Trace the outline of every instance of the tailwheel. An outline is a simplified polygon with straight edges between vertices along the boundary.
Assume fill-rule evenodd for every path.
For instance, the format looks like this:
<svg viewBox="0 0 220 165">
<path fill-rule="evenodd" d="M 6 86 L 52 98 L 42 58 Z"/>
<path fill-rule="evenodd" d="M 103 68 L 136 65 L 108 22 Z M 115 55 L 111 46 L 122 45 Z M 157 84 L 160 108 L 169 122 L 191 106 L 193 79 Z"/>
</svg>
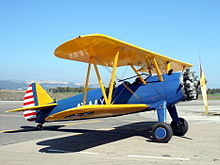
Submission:
<svg viewBox="0 0 220 165">
<path fill-rule="evenodd" d="M 181 136 L 185 135 L 188 130 L 188 123 L 185 119 L 181 118 L 179 118 L 178 122 L 174 122 L 174 121 L 171 122 L 171 126 L 173 131 L 173 134 L 177 136 Z"/>
<path fill-rule="evenodd" d="M 42 130 L 43 128 L 43 124 L 41 123 L 39 123 L 36 128 L 36 130 Z"/>
<path fill-rule="evenodd" d="M 152 129 L 152 133 L 154 141 L 164 143 L 170 142 L 168 141 L 172 138 L 173 132 L 171 127 L 169 127 L 171 126 L 165 123 L 158 123 L 154 125 Z"/>
</svg>

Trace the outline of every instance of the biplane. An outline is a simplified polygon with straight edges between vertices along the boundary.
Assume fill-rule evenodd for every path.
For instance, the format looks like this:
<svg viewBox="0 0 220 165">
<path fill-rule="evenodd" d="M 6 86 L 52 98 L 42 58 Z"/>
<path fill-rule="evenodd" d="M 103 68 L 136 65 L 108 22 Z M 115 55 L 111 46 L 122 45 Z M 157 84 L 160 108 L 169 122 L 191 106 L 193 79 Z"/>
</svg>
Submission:
<svg viewBox="0 0 220 165">
<path fill-rule="evenodd" d="M 158 122 L 152 126 L 152 136 L 155 141 L 160 142 L 167 142 L 171 139 L 173 135 L 180 136 L 185 135 L 188 130 L 188 124 L 186 120 L 178 116 L 177 110 L 175 104 L 180 101 L 188 101 L 198 99 L 198 82 L 193 73 L 188 69 L 192 67 L 191 64 L 167 57 L 108 36 L 100 34 L 92 34 L 90 35 L 80 36 L 64 43 L 55 49 L 55 56 L 65 59 L 88 63 L 85 84 L 83 93 L 58 101 L 52 99 L 38 83 L 32 83 L 28 88 L 24 97 L 23 108 L 15 109 L 7 112 L 25 111 L 23 113 L 26 120 L 38 122 L 37 129 L 42 129 L 45 122 L 100 118 L 101 117 L 110 117 L 154 110 L 157 112 Z M 135 75 L 135 79 L 132 83 L 129 79 L 118 80 L 117 75 L 117 67 L 128 66 Z M 104 86 L 99 69 L 100 66 L 111 68 L 111 76 L 108 88 Z M 93 65 L 100 88 L 88 91 L 90 73 Z M 171 124 L 166 123 L 166 118 L 167 110 L 172 118 Z"/>
</svg>

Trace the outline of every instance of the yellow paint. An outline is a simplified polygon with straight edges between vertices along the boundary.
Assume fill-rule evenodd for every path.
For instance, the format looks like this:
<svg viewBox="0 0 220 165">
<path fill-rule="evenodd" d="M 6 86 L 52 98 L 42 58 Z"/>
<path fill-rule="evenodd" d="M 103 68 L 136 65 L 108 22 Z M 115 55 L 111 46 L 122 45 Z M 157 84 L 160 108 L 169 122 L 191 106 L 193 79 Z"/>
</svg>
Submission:
<svg viewBox="0 0 220 165">
<path fill-rule="evenodd" d="M 16 131 L 19 131 L 21 129 L 16 129 L 12 130 L 6 130 L 0 131 L 0 133 L 4 133 Z"/>
<path fill-rule="evenodd" d="M 141 66 L 144 68 L 148 68 L 147 63 L 151 64 L 151 58 L 154 57 L 157 59 L 159 64 L 163 64 L 167 62 L 167 61 L 171 61 L 171 65 L 174 72 L 181 71 L 184 65 L 188 68 L 192 67 L 192 64 L 187 63 L 167 57 L 168 56 L 161 55 L 156 53 L 136 46 L 114 38 L 105 35 L 99 34 L 90 34 L 92 35 L 87 35 L 76 38 L 66 42 L 58 47 L 55 51 L 55 56 L 66 59 L 84 62 L 88 63 L 90 62 L 97 65 L 101 65 L 106 66 L 113 67 L 112 60 L 114 58 L 116 49 L 120 50 L 120 58 L 119 56 L 117 67 L 129 65 L 137 66 Z M 101 60 L 94 60 L 90 61 L 91 56 Z M 151 68 L 152 73 L 156 69 Z"/>
<path fill-rule="evenodd" d="M 88 66 L 87 72 L 86 81 L 84 89 L 83 101 L 83 105 L 87 104 L 86 103 L 87 93 L 89 80 L 91 67 L 91 63 L 89 63 Z"/>
<path fill-rule="evenodd" d="M 168 63 L 167 61 L 166 69 L 167 74 L 170 70 L 171 68 L 171 66 L 170 61 Z"/>
<path fill-rule="evenodd" d="M 81 119 L 91 118 L 102 117 L 107 117 L 114 116 L 131 113 L 136 112 L 138 112 L 144 110 L 149 106 L 145 104 L 111 104 L 107 105 L 85 105 L 80 107 L 76 107 L 71 109 L 65 110 L 49 116 L 44 120 L 49 121 L 57 121 L 62 120 Z M 84 116 L 66 117 L 68 116 L 76 114 L 80 114 L 87 113 L 87 112 L 91 112 L 92 113 Z"/>
<path fill-rule="evenodd" d="M 94 64 L 95 71 L 97 76 L 98 80 L 102 93 L 105 100 L 105 103 L 108 103 L 107 95 L 106 94 L 103 83 L 100 76 L 98 69 L 98 67 Z"/>
<path fill-rule="evenodd" d="M 182 70 L 183 72 L 186 68 L 186 66 L 183 66 Z"/>
<path fill-rule="evenodd" d="M 133 65 L 130 65 L 133 70 L 138 76 L 141 82 L 145 85 L 146 85 L 146 82 L 145 81 L 135 68 Z"/>
<path fill-rule="evenodd" d="M 38 83 L 35 83 L 36 89 L 37 98 L 38 102 L 38 105 L 44 105 L 50 103 L 52 103 L 54 101 L 47 93 Z"/>
<path fill-rule="evenodd" d="M 148 68 L 148 71 L 151 76 L 152 74 L 151 68 Z"/>
<path fill-rule="evenodd" d="M 113 66 L 111 80 L 110 79 L 110 84 L 108 96 L 108 104 L 111 104 L 112 98 L 113 88 L 116 75 L 117 67 L 118 59 L 119 55 L 119 51 L 118 51 L 114 58 Z"/>
<path fill-rule="evenodd" d="M 156 59 L 154 57 L 153 59 L 153 63 L 155 68 L 160 81 L 162 82 L 163 80 L 163 78 L 159 67 Z"/>
<path fill-rule="evenodd" d="M 53 107 L 59 104 L 55 103 L 52 103 L 54 104 L 41 105 L 32 107 L 21 108 L 7 111 L 5 112 L 16 112 L 20 111 L 33 110 L 41 110 L 51 107 Z"/>
<path fill-rule="evenodd" d="M 200 82 L 201 90 L 203 98 L 203 100 L 205 108 L 205 114 L 208 115 L 208 105 L 207 90 L 206 81 L 204 73 L 202 69 L 201 63 L 200 65 Z"/>
<path fill-rule="evenodd" d="M 94 120 L 92 121 L 79 122 L 71 123 L 63 124 L 63 126 L 69 126 L 83 124 L 87 124 L 92 123 L 103 122 L 100 120 Z"/>
</svg>

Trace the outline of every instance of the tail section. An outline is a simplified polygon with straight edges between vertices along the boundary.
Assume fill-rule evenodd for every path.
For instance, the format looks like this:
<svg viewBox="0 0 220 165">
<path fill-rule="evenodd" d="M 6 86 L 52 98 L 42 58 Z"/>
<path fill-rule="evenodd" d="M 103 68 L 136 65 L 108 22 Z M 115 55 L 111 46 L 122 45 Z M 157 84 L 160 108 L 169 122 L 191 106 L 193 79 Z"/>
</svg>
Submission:
<svg viewBox="0 0 220 165">
<path fill-rule="evenodd" d="M 30 85 L 29 85 L 26 91 L 25 95 L 23 99 L 23 108 L 32 107 L 36 106 L 38 104 L 37 99 L 37 97 L 34 97 L 34 92 L 35 92 L 37 91 L 33 89 L 35 85 L 34 83 Z M 28 111 L 24 111 L 23 114 L 24 118 L 28 121 L 35 121 L 37 118 L 37 114 L 36 110 L 26 110 Z"/>
<path fill-rule="evenodd" d="M 37 112 L 43 110 L 54 107 L 58 105 L 57 103 L 54 103 L 54 101 L 46 92 L 38 83 L 31 83 L 33 84 L 29 85 L 24 97 L 23 102 L 23 108 L 20 108 L 7 111 L 5 112 L 16 112 L 23 111 L 25 119 L 29 120 L 30 121 L 35 121 L 37 117 Z"/>
<path fill-rule="evenodd" d="M 23 106 L 24 108 L 29 107 L 37 106 L 39 105 L 43 105 L 53 102 L 53 100 L 47 93 L 40 85 L 41 84 L 35 83 L 33 83 L 27 87 L 29 88 L 27 89 L 23 100 L 24 100 Z"/>
<path fill-rule="evenodd" d="M 23 101 L 23 108 L 36 106 L 37 104 L 37 98 L 35 97 L 34 99 L 33 85 L 35 84 L 30 84 L 32 85 L 29 85 L 24 96 Z M 34 91 L 36 92 L 35 89 Z"/>
<path fill-rule="evenodd" d="M 23 101 L 23 108 L 33 107 L 38 106 L 39 106 L 54 102 L 53 101 L 53 100 L 41 86 L 37 83 L 31 83 L 33 84 L 29 85 L 26 91 Z M 36 121 L 37 117 L 37 111 L 35 110 L 27 110 L 23 112 L 23 114 L 24 118 L 29 121 Z"/>
</svg>

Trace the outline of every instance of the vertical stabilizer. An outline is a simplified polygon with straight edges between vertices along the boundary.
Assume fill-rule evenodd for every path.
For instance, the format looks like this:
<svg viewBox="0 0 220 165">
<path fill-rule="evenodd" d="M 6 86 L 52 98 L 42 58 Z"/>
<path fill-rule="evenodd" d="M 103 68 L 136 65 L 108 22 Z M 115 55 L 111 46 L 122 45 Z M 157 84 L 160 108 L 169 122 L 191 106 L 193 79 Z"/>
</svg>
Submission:
<svg viewBox="0 0 220 165">
<path fill-rule="evenodd" d="M 27 90 L 26 91 L 23 101 L 23 108 L 32 107 L 42 105 L 43 105 L 54 102 L 53 101 L 53 100 L 41 86 L 37 83 L 31 83 L 33 84 L 29 85 Z M 24 118 L 29 121 L 35 121 L 37 118 L 37 111 L 35 110 L 27 110 L 23 112 L 23 114 Z"/>
</svg>

